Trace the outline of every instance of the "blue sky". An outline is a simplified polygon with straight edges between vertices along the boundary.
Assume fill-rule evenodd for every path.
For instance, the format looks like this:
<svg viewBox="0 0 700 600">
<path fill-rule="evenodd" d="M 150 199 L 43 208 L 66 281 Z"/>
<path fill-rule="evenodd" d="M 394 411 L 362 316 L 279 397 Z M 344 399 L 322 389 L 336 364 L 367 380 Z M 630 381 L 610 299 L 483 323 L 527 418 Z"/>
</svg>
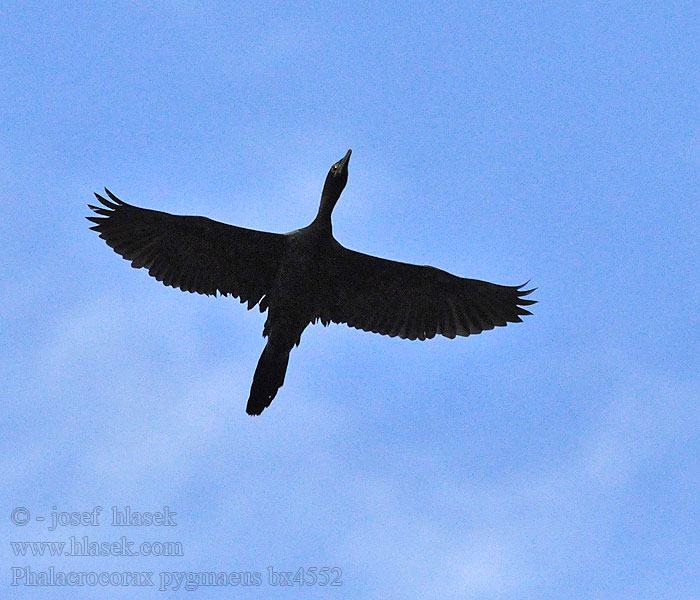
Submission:
<svg viewBox="0 0 700 600">
<path fill-rule="evenodd" d="M 2 361 L 2 598 L 244 597 L 289 598 L 648 599 L 700 595 L 698 300 L 700 13 L 697 3 L 355 3 L 181 3 L 5 3 L 0 18 L 0 138 Z M 86 203 L 104 186 L 137 205 L 272 231 L 294 230 L 313 219 L 327 168 L 352 147 L 349 183 L 334 214 L 334 233 L 344 246 L 509 285 L 532 279 L 539 302 L 526 322 L 465 339 L 412 342 L 373 335 L 342 326 L 310 327 L 292 354 L 286 383 L 269 410 L 253 420 L 243 410 L 261 348 L 264 314 L 247 311 L 232 298 L 212 299 L 166 288 L 120 259 L 88 229 Z M 179 557 L 17 557 L 10 542 L 64 541 L 85 535 L 97 541 L 180 541 L 185 552 Z M 96 506 L 177 511 L 176 528 L 60 527 L 52 533 L 35 516 L 91 510 Z M 71 572 L 153 571 L 155 589 L 11 586 L 12 567 Z M 159 572 L 262 572 L 262 586 L 158 592 Z M 267 566 L 280 570 L 341 567 L 343 587 L 279 588 L 267 584 Z M 9 519 L 14 508 L 25 507 L 33 520 L 21 527 Z"/>
</svg>

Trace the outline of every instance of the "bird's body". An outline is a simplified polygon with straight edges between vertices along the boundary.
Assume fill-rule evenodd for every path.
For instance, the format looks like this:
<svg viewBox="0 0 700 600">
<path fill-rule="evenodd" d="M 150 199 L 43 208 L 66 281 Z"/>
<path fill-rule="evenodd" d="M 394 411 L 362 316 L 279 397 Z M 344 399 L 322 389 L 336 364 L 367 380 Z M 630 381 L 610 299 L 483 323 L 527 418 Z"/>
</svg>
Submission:
<svg viewBox="0 0 700 600">
<path fill-rule="evenodd" d="M 165 284 L 187 291 L 213 295 L 234 295 L 251 308 L 259 303 L 261 311 L 269 311 L 262 334 L 268 339 L 255 372 L 246 411 L 258 415 L 269 405 L 284 382 L 290 351 L 299 344 L 304 328 L 317 321 L 343 323 L 367 331 L 410 339 L 427 339 L 439 334 L 452 338 L 458 335 L 465 336 L 521 320 L 519 316 L 530 314 L 523 306 L 535 303 L 523 297 L 533 290 L 521 290 L 522 286 L 502 286 L 477 280 L 460 278 L 435 268 L 396 262 L 366 255 L 345 248 L 332 236 L 331 213 L 347 181 L 348 152 L 345 157 L 332 166 L 325 183 L 317 217 L 309 226 L 286 234 L 267 233 L 228 225 L 202 217 L 178 216 L 128 205 L 106 190 L 110 200 L 95 194 L 104 207 L 89 206 L 101 217 L 88 217 L 107 244 L 137 267 L 147 268 L 151 275 Z"/>
</svg>

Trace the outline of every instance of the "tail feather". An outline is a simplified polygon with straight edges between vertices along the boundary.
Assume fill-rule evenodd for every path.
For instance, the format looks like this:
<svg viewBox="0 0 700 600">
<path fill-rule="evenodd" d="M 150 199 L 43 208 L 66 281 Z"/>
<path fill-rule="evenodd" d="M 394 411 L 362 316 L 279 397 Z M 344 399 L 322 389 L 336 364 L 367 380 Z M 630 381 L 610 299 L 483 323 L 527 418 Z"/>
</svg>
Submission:
<svg viewBox="0 0 700 600">
<path fill-rule="evenodd" d="M 269 343 L 265 347 L 256 368 L 246 410 L 248 415 L 260 415 L 264 409 L 270 405 L 284 381 L 289 359 L 289 351 L 278 348 L 272 348 Z"/>
</svg>

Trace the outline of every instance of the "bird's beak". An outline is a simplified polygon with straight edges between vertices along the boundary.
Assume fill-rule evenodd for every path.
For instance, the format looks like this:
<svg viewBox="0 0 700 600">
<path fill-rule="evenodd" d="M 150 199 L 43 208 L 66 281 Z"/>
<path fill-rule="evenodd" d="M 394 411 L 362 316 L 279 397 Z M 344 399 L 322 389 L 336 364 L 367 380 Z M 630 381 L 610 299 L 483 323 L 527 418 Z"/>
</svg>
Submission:
<svg viewBox="0 0 700 600">
<path fill-rule="evenodd" d="M 349 149 L 346 154 L 341 160 L 339 164 L 340 170 L 341 172 L 346 170 L 352 151 L 353 150 Z"/>
</svg>

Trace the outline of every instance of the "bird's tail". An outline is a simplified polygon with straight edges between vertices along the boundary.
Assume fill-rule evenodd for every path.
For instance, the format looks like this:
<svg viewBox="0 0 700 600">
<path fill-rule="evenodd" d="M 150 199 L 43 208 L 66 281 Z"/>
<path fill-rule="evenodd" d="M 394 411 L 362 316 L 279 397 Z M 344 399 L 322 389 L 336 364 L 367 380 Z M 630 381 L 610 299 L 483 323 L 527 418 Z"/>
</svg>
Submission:
<svg viewBox="0 0 700 600">
<path fill-rule="evenodd" d="M 246 410 L 248 415 L 258 415 L 269 406 L 276 395 L 279 388 L 283 385 L 288 364 L 289 356 L 289 350 L 271 346 L 269 341 L 263 351 L 256 368 Z"/>
</svg>

